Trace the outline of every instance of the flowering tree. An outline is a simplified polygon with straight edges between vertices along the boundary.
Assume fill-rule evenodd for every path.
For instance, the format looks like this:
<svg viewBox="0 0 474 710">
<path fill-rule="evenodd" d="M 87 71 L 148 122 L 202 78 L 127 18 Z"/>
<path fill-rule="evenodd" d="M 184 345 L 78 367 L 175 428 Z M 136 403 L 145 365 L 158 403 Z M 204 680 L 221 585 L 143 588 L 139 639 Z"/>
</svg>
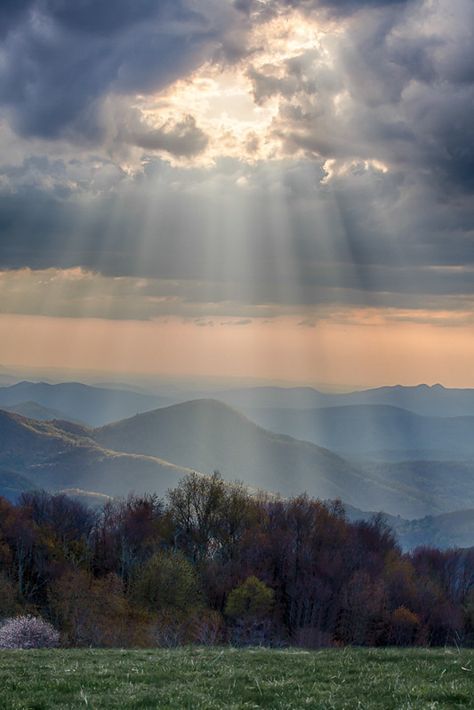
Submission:
<svg viewBox="0 0 474 710">
<path fill-rule="evenodd" d="M 53 626 L 42 619 L 28 615 L 29 616 L 20 616 L 8 619 L 0 627 L 0 648 L 7 649 L 29 649 L 52 648 L 59 646 L 59 634 Z"/>
</svg>

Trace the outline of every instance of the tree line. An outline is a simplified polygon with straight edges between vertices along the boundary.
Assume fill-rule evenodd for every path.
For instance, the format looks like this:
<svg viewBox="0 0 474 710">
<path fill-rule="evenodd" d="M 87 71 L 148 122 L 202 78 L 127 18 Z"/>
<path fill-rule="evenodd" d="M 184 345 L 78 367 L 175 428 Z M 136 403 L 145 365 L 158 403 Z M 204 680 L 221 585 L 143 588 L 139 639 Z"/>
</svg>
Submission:
<svg viewBox="0 0 474 710">
<path fill-rule="evenodd" d="M 23 493 L 16 506 L 0 497 L 0 620 L 26 614 L 39 615 L 60 632 L 63 645 L 140 647 L 217 643 L 291 645 L 306 647 L 357 645 L 361 646 L 474 644 L 474 548 L 447 550 L 420 548 L 409 554 L 402 552 L 393 534 L 379 515 L 368 521 L 348 522 L 341 502 L 326 503 L 303 496 L 287 499 L 251 494 L 240 484 L 229 485 L 216 473 L 211 478 L 192 474 L 180 482 L 163 500 L 154 495 L 130 495 L 127 499 L 110 501 L 96 510 L 68 496 L 37 492 Z"/>
</svg>

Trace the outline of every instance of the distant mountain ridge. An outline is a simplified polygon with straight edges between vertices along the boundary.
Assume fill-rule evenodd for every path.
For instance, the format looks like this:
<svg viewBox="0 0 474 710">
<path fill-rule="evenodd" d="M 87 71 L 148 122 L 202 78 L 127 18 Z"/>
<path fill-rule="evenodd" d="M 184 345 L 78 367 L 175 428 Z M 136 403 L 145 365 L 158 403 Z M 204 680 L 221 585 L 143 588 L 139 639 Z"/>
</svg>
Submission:
<svg viewBox="0 0 474 710">
<path fill-rule="evenodd" d="M 239 408 L 266 408 L 315 409 L 325 407 L 356 405 L 386 405 L 408 410 L 421 415 L 450 417 L 455 416 L 474 416 L 474 389 L 446 388 L 439 384 L 430 386 L 423 384 L 415 386 L 389 386 L 345 393 L 326 393 L 307 387 L 284 388 L 274 387 L 257 387 L 222 391 L 214 393 L 215 398 Z"/>
<path fill-rule="evenodd" d="M 391 481 L 387 485 L 382 476 L 369 473 L 330 451 L 286 436 L 278 436 L 257 426 L 238 412 L 219 402 L 202 400 L 156 410 L 95 430 L 62 421 L 39 422 L 0 411 L 0 466 L 31 480 L 36 487 L 49 489 L 78 488 L 110 495 L 125 495 L 131 490 L 163 493 L 191 469 L 207 474 L 219 468 L 226 480 L 241 480 L 249 486 L 292 496 L 307 491 L 309 495 L 321 498 L 339 498 L 358 507 L 368 506 L 378 509 L 401 512 L 411 517 L 441 510 L 423 495 Z"/>
<path fill-rule="evenodd" d="M 264 409 L 309 410 L 358 405 L 375 405 L 396 407 L 419 415 L 446 417 L 474 416 L 474 389 L 448 389 L 440 385 L 408 387 L 401 386 L 385 387 L 347 393 L 326 393 L 307 387 L 286 388 L 270 387 L 250 387 L 242 389 L 194 392 L 178 391 L 173 395 L 149 394 L 129 387 L 119 388 L 107 383 L 103 386 L 86 385 L 78 382 L 65 382 L 56 384 L 23 381 L 12 385 L 0 387 L 0 407 L 17 407 L 27 402 L 31 407 L 34 403 L 49 410 L 54 410 L 63 418 L 84 422 L 93 427 L 100 426 L 147 411 L 194 399 L 216 399 L 247 413 Z M 24 414 L 31 415 L 35 412 L 24 410 Z"/>
<path fill-rule="evenodd" d="M 303 410 L 277 408 L 257 409 L 245 408 L 248 416 L 262 426 L 272 431 L 303 439 L 338 452 L 345 456 L 352 456 L 386 450 L 405 452 L 418 450 L 431 453 L 430 458 L 437 458 L 437 452 L 451 452 L 451 458 L 458 459 L 474 458 L 474 417 L 441 417 L 421 415 L 396 407 L 385 405 L 355 405 L 349 405 Z"/>
<path fill-rule="evenodd" d="M 399 543 L 404 550 L 412 550 L 418 547 L 429 546 L 434 546 L 442 549 L 457 548 L 469 548 L 474 546 L 474 509 L 464 509 L 434 516 L 426 516 L 419 519 L 407 520 L 399 516 L 393 516 L 382 513 L 383 518 L 388 526 L 393 530 Z M 374 517 L 374 512 L 361 511 L 351 506 L 345 506 L 347 518 L 351 521 L 362 520 L 369 520 Z"/>
<path fill-rule="evenodd" d="M 64 417 L 74 420 L 83 421 L 92 426 L 100 426 L 105 423 L 131 416 L 136 413 L 168 405 L 173 401 L 168 398 L 125 390 L 96 387 L 73 382 L 56 384 L 51 384 L 42 382 L 36 383 L 25 381 L 6 387 L 0 387 L 0 408 L 5 405 L 11 407 L 25 402 L 36 403 L 48 409 L 57 410 Z"/>
</svg>

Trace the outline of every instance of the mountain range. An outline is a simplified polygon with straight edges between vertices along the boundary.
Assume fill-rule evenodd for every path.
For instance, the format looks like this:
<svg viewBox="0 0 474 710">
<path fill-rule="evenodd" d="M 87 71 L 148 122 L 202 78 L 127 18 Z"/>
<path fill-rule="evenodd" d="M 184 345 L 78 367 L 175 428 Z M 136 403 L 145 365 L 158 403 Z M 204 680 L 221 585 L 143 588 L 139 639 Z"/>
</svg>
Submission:
<svg viewBox="0 0 474 710">
<path fill-rule="evenodd" d="M 423 459 L 428 456 L 432 459 L 474 459 L 474 416 L 454 417 L 441 417 L 421 415 L 397 407 L 385 405 L 347 405 L 312 409 L 264 408 L 245 408 L 246 412 L 250 418 L 262 426 L 277 433 L 282 433 L 320 445 L 349 456 L 371 455 L 383 458 L 385 452 L 399 453 L 398 459 Z"/>
<path fill-rule="evenodd" d="M 256 407 L 240 404 L 240 412 L 221 401 L 206 398 L 168 405 L 169 399 L 143 393 L 70 383 L 55 385 L 24 383 L 0 389 L 0 400 L 7 399 L 10 411 L 0 411 L 0 495 L 15 499 L 23 489 L 42 488 L 49 490 L 72 490 L 90 500 L 103 496 L 127 495 L 131 491 L 163 494 L 191 470 L 206 474 L 218 469 L 226 480 L 240 480 L 250 487 L 288 496 L 304 493 L 324 499 L 339 499 L 358 510 L 384 511 L 404 545 L 412 545 L 435 539 L 436 544 L 474 544 L 474 498 L 474 416 L 429 416 L 386 404 L 349 404 L 311 408 L 287 406 L 294 403 L 309 404 L 316 390 L 292 390 L 264 389 L 273 406 Z M 451 413 L 455 410 L 451 390 L 424 388 L 451 399 Z M 109 423 L 109 418 L 123 411 L 135 414 Z M 380 388 L 386 395 L 398 388 Z M 462 396 L 465 407 L 470 397 Z M 147 411 L 136 413 L 143 406 Z"/>
<path fill-rule="evenodd" d="M 136 413 L 164 406 L 173 402 L 169 398 L 126 390 L 114 389 L 106 387 L 96 387 L 76 382 L 52 384 L 42 382 L 36 383 L 25 381 L 5 387 L 0 387 L 0 408 L 13 407 L 33 403 L 47 409 L 61 413 L 61 417 L 86 423 L 91 426 L 100 426 L 106 423 L 130 416 Z"/>
<path fill-rule="evenodd" d="M 363 500 L 359 492 L 365 485 L 363 473 L 347 461 L 324 448 L 286 436 L 276 435 L 258 426 L 237 411 L 216 400 L 194 400 L 139 415 L 95 430 L 92 434 L 94 440 L 110 449 L 138 454 L 159 455 L 176 464 L 208 473 L 218 469 L 226 480 L 241 480 L 250 486 L 286 495 L 292 495 L 306 490 L 309 494 L 335 498 L 344 495 Z"/>
<path fill-rule="evenodd" d="M 403 550 L 412 550 L 418 547 L 426 546 L 447 549 L 456 547 L 465 548 L 474 546 L 474 509 L 471 508 L 417 519 L 408 520 L 399 516 L 394 516 L 386 514 L 381 514 L 384 521 L 394 532 Z M 346 517 L 351 521 L 363 520 L 368 521 L 372 519 L 375 513 L 374 511 L 364 511 L 345 504 Z"/>
<path fill-rule="evenodd" d="M 390 386 L 346 393 L 326 393 L 307 387 L 284 388 L 278 387 L 256 387 L 223 391 L 214 393 L 214 397 L 235 407 L 245 409 L 252 408 L 316 409 L 328 407 L 358 405 L 384 405 L 401 408 L 421 415 L 449 417 L 464 416 L 474 416 L 474 389 L 462 389 L 446 388 L 439 384 L 431 386 L 423 384 L 416 386 Z"/>
<path fill-rule="evenodd" d="M 124 384 L 121 388 L 110 385 L 95 386 L 74 382 L 67 382 L 56 384 L 23 381 L 12 385 L 0 387 L 0 407 L 4 408 L 29 403 L 35 403 L 47 409 L 62 413 L 66 418 L 84 422 L 90 426 L 96 427 L 143 412 L 193 399 L 216 399 L 253 416 L 257 410 L 311 410 L 336 407 L 378 405 L 393 407 L 429 417 L 457 417 L 474 416 L 474 389 L 448 389 L 440 385 L 408 387 L 394 386 L 347 393 L 325 393 L 311 388 L 251 387 L 242 389 L 194 392 L 178 389 L 171 395 L 169 391 L 164 395 L 135 391 Z"/>
<path fill-rule="evenodd" d="M 203 400 L 190 402 L 156 410 L 97 429 L 88 428 L 66 421 L 40 422 L 0 410 L 0 466 L 15 473 L 19 473 L 39 486 L 47 488 L 74 487 L 102 492 L 112 495 L 122 495 L 131 490 L 164 493 L 167 488 L 176 484 L 181 475 L 192 470 L 208 474 L 218 468 L 227 480 L 241 480 L 250 486 L 288 495 L 307 489 L 314 496 L 319 489 L 324 497 L 338 497 L 354 488 L 354 504 L 364 502 L 353 482 L 363 483 L 363 474 L 339 456 L 319 447 L 265 431 L 237 412 L 220 402 Z"/>
<path fill-rule="evenodd" d="M 216 400 L 196 400 L 155 410 L 96 429 L 65 421 L 41 422 L 0 411 L 0 467 L 31 480 L 37 486 L 54 489 L 72 487 L 113 495 L 122 495 L 131 490 L 163 493 L 186 472 L 192 470 L 207 474 L 218 468 L 226 480 L 240 480 L 252 488 L 290 496 L 304 492 L 319 498 L 339 498 L 357 508 L 379 510 L 409 518 L 452 511 L 474 504 L 474 477 L 471 463 L 451 462 L 451 486 L 446 487 L 446 464 L 365 462 L 349 460 L 319 446 L 284 435 L 275 434 L 256 425 L 242 414 Z"/>
</svg>

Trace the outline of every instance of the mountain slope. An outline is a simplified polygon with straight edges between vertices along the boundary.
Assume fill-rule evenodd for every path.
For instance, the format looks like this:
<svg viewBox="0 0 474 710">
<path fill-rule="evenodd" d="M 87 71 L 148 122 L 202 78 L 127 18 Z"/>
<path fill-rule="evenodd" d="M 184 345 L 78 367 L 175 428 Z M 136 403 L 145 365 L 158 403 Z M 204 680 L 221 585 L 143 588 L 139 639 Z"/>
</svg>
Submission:
<svg viewBox="0 0 474 710">
<path fill-rule="evenodd" d="M 440 510 L 431 501 L 426 505 L 426 492 L 405 486 L 399 487 L 396 481 L 385 482 L 382 476 L 361 469 L 328 450 L 306 442 L 268 432 L 226 405 L 213 400 L 197 400 L 149 412 L 96 430 L 93 434 L 96 441 L 110 449 L 160 456 L 181 466 L 194 467 L 206 473 L 218 468 L 227 480 L 238 479 L 253 487 L 261 488 L 287 495 L 297 495 L 304 492 L 319 498 L 340 498 L 351 504 L 366 507 L 369 503 L 372 508 L 404 513 L 411 518 Z"/>
<path fill-rule="evenodd" d="M 95 387 L 74 382 L 57 384 L 21 382 L 8 387 L 0 387 L 0 407 L 5 406 L 11 407 L 24 402 L 34 402 L 46 408 L 56 410 L 61 414 L 60 418 L 65 418 L 85 422 L 92 426 L 99 426 L 134 414 L 170 404 L 170 400 L 162 397 L 125 390 Z"/>
<path fill-rule="evenodd" d="M 429 546 L 444 549 L 455 547 L 474 547 L 474 509 L 456 511 L 436 516 L 427 516 L 421 519 L 406 521 L 401 520 L 394 524 L 394 529 L 399 540 L 404 549 L 411 549 L 421 546 Z"/>
<path fill-rule="evenodd" d="M 279 492 L 285 495 L 307 490 L 316 495 L 324 495 L 326 490 L 334 497 L 348 495 L 360 473 L 343 460 L 330 452 L 307 443 L 274 435 L 255 425 L 242 415 L 223 404 L 213 400 L 195 400 L 139 415 L 94 431 L 95 440 L 111 449 L 151 455 L 158 455 L 181 466 L 192 467 L 209 473 L 218 468 L 226 479 L 241 479 L 253 486 Z"/>
<path fill-rule="evenodd" d="M 369 476 L 382 481 L 387 485 L 406 492 L 407 496 L 412 495 L 415 491 L 418 496 L 424 500 L 426 505 L 426 514 L 446 513 L 469 507 L 474 507 L 474 462 L 454 461 L 407 461 L 394 463 L 384 462 L 367 462 L 362 466 Z M 409 517 L 420 517 L 416 515 L 408 515 L 401 509 L 388 511 L 398 513 Z"/>
<path fill-rule="evenodd" d="M 370 461 L 350 462 L 328 450 L 307 442 L 269 432 L 222 403 L 210 400 L 198 400 L 152 411 L 94 430 L 64 421 L 42 422 L 0 411 L 0 468 L 29 479 L 33 485 L 51 490 L 78 488 L 111 495 L 125 495 L 131 491 L 163 493 L 190 470 L 207 473 L 219 468 L 226 480 L 239 479 L 254 488 L 260 488 L 290 496 L 305 493 L 318 498 L 338 498 L 361 509 L 383 510 L 390 514 L 416 518 L 474 506 L 474 464 L 454 462 L 408 462 L 397 464 Z"/>
<path fill-rule="evenodd" d="M 474 547 L 474 509 L 466 509 L 433 516 L 426 516 L 420 519 L 408 520 L 398 516 L 393 516 L 381 513 L 388 526 L 392 528 L 403 550 L 411 550 L 421 546 L 436 547 L 442 549 L 457 547 L 467 548 Z M 347 518 L 351 521 L 364 520 L 368 521 L 374 516 L 374 512 L 363 511 L 348 505 L 345 506 Z"/>
<path fill-rule="evenodd" d="M 16 502 L 22 492 L 35 489 L 35 486 L 33 482 L 22 475 L 0 467 L 0 496 L 5 498 L 13 502 Z"/>
<path fill-rule="evenodd" d="M 358 455 L 386 450 L 405 452 L 424 451 L 433 453 L 432 458 L 450 453 L 452 458 L 474 458 L 474 417 L 432 417 L 424 416 L 396 407 L 384 405 L 351 405 L 307 410 L 286 409 L 282 408 L 246 409 L 248 416 L 260 425 L 273 431 L 306 440 L 349 456 Z"/>
<path fill-rule="evenodd" d="M 91 439 L 91 435 L 105 434 L 103 429 L 96 432 L 63 422 L 45 423 L 29 420 L 17 415 L 0 411 L 0 494 L 15 502 L 23 491 L 39 488 L 66 493 L 95 506 L 100 505 L 111 495 L 125 495 L 132 490 L 139 492 L 155 491 L 162 495 L 190 470 L 150 456 L 115 452 L 104 448 Z M 473 498 L 474 464 L 451 464 L 451 470 L 446 471 L 445 464 L 425 462 L 388 466 L 388 470 L 378 464 L 367 465 L 368 479 L 361 478 L 359 473 L 331 453 L 285 437 L 275 437 L 254 426 L 244 418 L 211 403 L 211 409 L 222 422 L 229 418 L 219 432 L 219 443 L 226 447 L 225 433 L 230 422 L 233 436 L 239 440 L 246 457 L 256 454 L 250 443 L 249 428 L 254 437 L 263 437 L 269 447 L 276 445 L 277 456 L 289 446 L 294 457 L 294 446 L 306 453 L 312 450 L 311 463 L 316 464 L 314 449 L 322 456 L 317 460 L 324 470 L 312 469 L 314 494 L 322 495 L 321 490 L 331 490 L 326 479 L 328 475 L 335 474 L 337 484 L 351 482 L 360 486 L 360 496 L 352 495 L 351 499 L 360 501 L 376 510 L 384 508 L 383 501 L 399 502 L 401 510 L 410 508 L 410 499 L 415 509 L 426 507 L 436 510 L 440 502 L 445 500 L 446 478 L 450 478 L 449 495 L 460 505 Z M 474 508 L 410 520 L 384 513 L 385 519 L 395 532 L 403 548 L 410 549 L 420 545 L 444 547 L 457 546 L 466 547 L 474 545 Z M 178 414 L 181 424 L 196 411 L 201 415 L 205 412 L 210 423 L 208 403 L 202 403 L 173 409 L 171 423 Z M 130 422 L 106 428 L 107 435 L 131 435 Z M 369 519 L 373 514 L 346 504 L 349 519 Z M 172 434 L 161 412 L 159 416 L 163 437 Z M 293 493 L 300 492 L 299 483 L 292 479 Z M 151 450 L 158 446 L 156 438 L 147 444 Z M 156 425 L 151 414 L 146 414 L 150 424 Z M 302 461 L 300 473 L 307 473 Z"/>
<path fill-rule="evenodd" d="M 130 492 L 156 492 L 163 495 L 169 487 L 175 486 L 182 476 L 190 471 L 155 457 L 125 454 L 107 450 L 84 434 L 87 430 L 74 425 L 71 432 L 52 423 L 36 421 L 0 410 L 0 468 L 27 479 L 35 487 L 56 490 L 67 488 L 79 488 L 115 496 L 126 495 Z"/>
<path fill-rule="evenodd" d="M 14 405 L 2 405 L 1 408 L 7 411 L 32 419 L 36 419 L 42 421 L 51 421 L 57 419 L 66 419 L 67 417 L 64 412 L 46 407 L 33 401 L 28 401 L 24 402 L 20 402 Z"/>
</svg>

